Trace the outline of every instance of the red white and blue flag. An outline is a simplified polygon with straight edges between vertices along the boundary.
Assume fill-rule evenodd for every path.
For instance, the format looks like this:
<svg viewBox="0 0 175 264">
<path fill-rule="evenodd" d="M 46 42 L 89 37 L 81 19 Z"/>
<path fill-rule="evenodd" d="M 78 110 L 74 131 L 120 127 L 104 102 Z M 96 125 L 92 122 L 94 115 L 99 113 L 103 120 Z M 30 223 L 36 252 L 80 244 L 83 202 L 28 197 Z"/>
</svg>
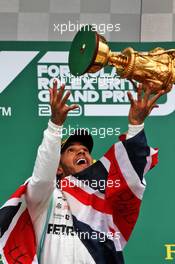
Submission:
<svg viewBox="0 0 175 264">
<path fill-rule="evenodd" d="M 61 188 L 69 204 L 73 219 L 74 228 L 80 239 L 87 249 L 89 253 L 97 264 L 104 264 L 111 263 L 122 264 L 124 263 L 122 251 L 130 236 L 138 218 L 141 202 L 146 185 L 144 177 L 145 173 L 156 165 L 158 161 L 158 150 L 148 147 L 144 131 L 141 131 L 138 135 L 128 140 L 124 140 L 114 144 L 102 158 L 91 166 L 78 174 L 64 178 L 60 183 Z M 14 264 L 18 263 L 23 264 L 34 264 L 38 263 L 37 256 L 37 251 L 34 231 L 31 219 L 29 215 L 25 198 L 27 183 L 20 187 L 0 209 L 0 252 L 3 263 Z M 83 233 L 91 234 L 88 238 L 80 236 Z M 105 239 L 101 240 L 101 234 L 105 235 Z M 94 233 L 97 235 L 94 239 Z M 69 184 L 64 183 L 69 182 Z"/>
</svg>

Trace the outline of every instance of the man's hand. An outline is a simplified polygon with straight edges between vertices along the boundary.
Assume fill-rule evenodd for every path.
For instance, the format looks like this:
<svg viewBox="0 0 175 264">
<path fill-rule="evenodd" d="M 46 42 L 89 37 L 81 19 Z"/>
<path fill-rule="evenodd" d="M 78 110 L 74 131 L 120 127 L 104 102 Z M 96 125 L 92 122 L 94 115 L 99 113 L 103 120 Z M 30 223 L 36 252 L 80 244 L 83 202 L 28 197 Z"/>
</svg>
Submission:
<svg viewBox="0 0 175 264">
<path fill-rule="evenodd" d="M 156 102 L 161 95 L 165 94 L 165 92 L 166 91 L 162 90 L 151 98 L 150 99 L 151 94 L 151 90 L 148 86 L 142 98 L 143 85 L 141 84 L 139 84 L 137 90 L 137 100 L 134 100 L 132 95 L 131 92 L 128 92 L 128 97 L 130 101 L 131 105 L 128 118 L 129 119 L 129 123 L 133 125 L 137 125 L 142 124 L 147 116 L 149 115 L 153 108 L 157 108 Z"/>
<path fill-rule="evenodd" d="M 74 104 L 69 106 L 66 104 L 66 102 L 70 95 L 70 91 L 67 91 L 67 92 L 63 98 L 63 96 L 65 88 L 65 84 L 61 86 L 59 92 L 57 89 L 57 81 L 55 80 L 53 84 L 53 88 L 51 88 L 49 89 L 50 95 L 51 115 L 51 121 L 57 125 L 59 126 L 63 125 L 63 124 L 67 117 L 68 112 L 77 108 L 78 108 L 78 105 Z"/>
</svg>

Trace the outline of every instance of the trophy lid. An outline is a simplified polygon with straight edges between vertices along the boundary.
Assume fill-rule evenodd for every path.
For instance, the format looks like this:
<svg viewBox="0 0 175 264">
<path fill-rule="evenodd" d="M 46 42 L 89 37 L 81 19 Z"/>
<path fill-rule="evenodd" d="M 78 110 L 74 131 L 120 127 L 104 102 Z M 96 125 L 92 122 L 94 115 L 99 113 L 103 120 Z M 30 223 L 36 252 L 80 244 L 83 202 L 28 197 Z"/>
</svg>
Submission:
<svg viewBox="0 0 175 264">
<path fill-rule="evenodd" d="M 85 25 L 87 26 L 81 28 L 74 38 L 72 43 L 71 46 L 69 54 L 69 65 L 70 71 L 74 76 L 78 76 L 82 75 L 88 71 L 88 70 L 91 66 L 97 53 L 98 43 L 98 35 L 95 31 L 91 25 Z"/>
</svg>

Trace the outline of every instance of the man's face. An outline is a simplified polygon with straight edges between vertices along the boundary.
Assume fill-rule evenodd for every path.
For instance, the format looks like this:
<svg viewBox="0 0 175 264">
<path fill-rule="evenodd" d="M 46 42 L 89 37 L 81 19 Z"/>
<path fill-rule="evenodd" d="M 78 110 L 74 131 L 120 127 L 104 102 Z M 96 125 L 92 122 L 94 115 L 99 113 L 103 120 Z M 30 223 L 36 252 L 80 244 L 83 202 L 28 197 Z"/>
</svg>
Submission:
<svg viewBox="0 0 175 264">
<path fill-rule="evenodd" d="M 83 145 L 79 142 L 73 142 L 70 146 L 66 148 L 66 149 L 61 155 L 60 164 L 59 168 L 63 171 L 62 177 L 68 176 L 68 175 L 77 173 L 81 171 L 90 166 L 93 162 L 93 160 L 89 152 L 88 148 Z"/>
</svg>

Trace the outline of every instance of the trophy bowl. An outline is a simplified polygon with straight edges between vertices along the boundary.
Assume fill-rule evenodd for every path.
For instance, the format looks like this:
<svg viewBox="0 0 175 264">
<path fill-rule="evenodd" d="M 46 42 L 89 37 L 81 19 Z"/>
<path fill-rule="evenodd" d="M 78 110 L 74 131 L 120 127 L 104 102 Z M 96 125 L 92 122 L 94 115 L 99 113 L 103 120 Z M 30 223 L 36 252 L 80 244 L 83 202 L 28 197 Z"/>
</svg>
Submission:
<svg viewBox="0 0 175 264">
<path fill-rule="evenodd" d="M 172 89 L 172 86 L 175 81 L 175 49 L 166 50 L 162 48 L 158 47 L 148 52 L 141 52 L 135 51 L 132 47 L 128 47 L 121 52 L 113 52 L 111 51 L 105 38 L 96 32 L 91 25 L 86 25 L 80 29 L 80 30 L 75 36 L 72 42 L 69 54 L 69 63 L 70 73 L 75 76 L 80 76 L 86 73 L 94 73 L 100 70 L 104 67 L 108 65 L 115 66 L 117 73 L 121 78 L 125 78 L 132 81 L 134 80 L 138 82 L 143 83 L 144 87 L 149 86 L 153 95 L 161 90 L 168 92 Z"/>
</svg>

